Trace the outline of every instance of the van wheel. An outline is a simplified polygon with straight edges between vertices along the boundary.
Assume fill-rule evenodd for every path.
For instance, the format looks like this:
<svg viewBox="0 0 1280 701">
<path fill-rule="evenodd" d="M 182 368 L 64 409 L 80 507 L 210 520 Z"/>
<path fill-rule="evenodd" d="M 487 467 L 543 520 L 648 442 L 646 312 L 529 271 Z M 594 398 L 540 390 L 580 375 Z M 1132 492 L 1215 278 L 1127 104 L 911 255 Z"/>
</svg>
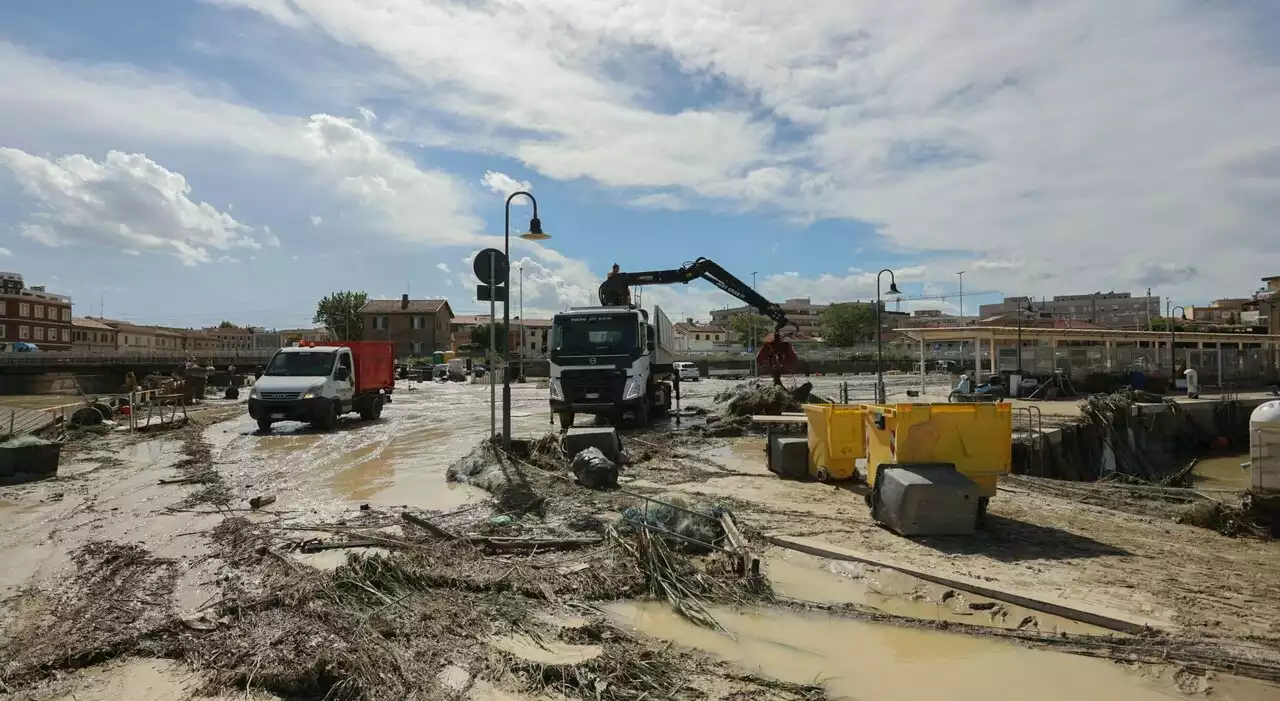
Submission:
<svg viewBox="0 0 1280 701">
<path fill-rule="evenodd" d="M 381 395 L 377 395 L 373 401 L 372 416 L 374 420 L 380 419 L 384 406 L 384 399 Z"/>
<path fill-rule="evenodd" d="M 316 429 L 325 430 L 331 429 L 336 425 L 339 415 L 339 400 L 332 400 L 319 416 L 314 419 L 311 426 Z"/>
<path fill-rule="evenodd" d="M 562 430 L 567 430 L 573 427 L 575 420 L 575 413 L 568 411 L 562 411 L 557 414 L 560 426 Z"/>
<path fill-rule="evenodd" d="M 360 418 L 366 421 L 374 420 L 380 416 L 381 410 L 381 396 L 374 396 L 361 401 L 359 410 Z"/>
<path fill-rule="evenodd" d="M 265 433 L 270 432 L 273 422 L 269 419 L 258 419 L 257 423 L 259 431 Z"/>
</svg>

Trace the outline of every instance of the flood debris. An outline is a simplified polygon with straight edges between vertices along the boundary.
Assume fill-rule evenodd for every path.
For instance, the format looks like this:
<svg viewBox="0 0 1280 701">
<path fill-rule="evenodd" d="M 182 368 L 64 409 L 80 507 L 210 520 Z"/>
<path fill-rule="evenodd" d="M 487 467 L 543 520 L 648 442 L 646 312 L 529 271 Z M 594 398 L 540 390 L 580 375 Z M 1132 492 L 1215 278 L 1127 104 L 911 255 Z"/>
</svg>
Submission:
<svg viewBox="0 0 1280 701">
<path fill-rule="evenodd" d="M 592 489 L 601 489 L 616 488 L 618 484 L 619 468 L 618 464 L 609 459 L 598 447 L 588 447 L 575 455 L 571 463 L 570 469 L 580 485 Z"/>
<path fill-rule="evenodd" d="M 260 495 L 251 498 L 249 501 L 249 505 L 251 509 L 256 510 L 272 504 L 276 502 L 276 495 Z"/>
<path fill-rule="evenodd" d="M 705 553 L 715 548 L 726 536 L 719 517 L 728 510 L 708 503 L 694 504 L 680 494 L 668 494 L 625 509 L 619 521 L 619 529 L 626 532 L 644 529 L 668 538 L 672 547 L 682 551 Z"/>
<path fill-rule="evenodd" d="M 508 513 L 525 513 L 543 509 L 547 498 L 536 492 L 519 463 L 500 449 L 495 440 L 489 440 L 481 443 L 470 453 L 449 467 L 446 473 L 447 479 L 476 486 L 494 495 L 501 510 Z"/>
<path fill-rule="evenodd" d="M 725 405 L 724 412 L 725 416 L 737 417 L 766 414 L 771 415 L 778 415 L 788 412 L 800 411 L 801 406 L 791 391 L 784 387 L 754 380 L 734 386 L 716 395 L 714 399 L 716 403 Z"/>
</svg>

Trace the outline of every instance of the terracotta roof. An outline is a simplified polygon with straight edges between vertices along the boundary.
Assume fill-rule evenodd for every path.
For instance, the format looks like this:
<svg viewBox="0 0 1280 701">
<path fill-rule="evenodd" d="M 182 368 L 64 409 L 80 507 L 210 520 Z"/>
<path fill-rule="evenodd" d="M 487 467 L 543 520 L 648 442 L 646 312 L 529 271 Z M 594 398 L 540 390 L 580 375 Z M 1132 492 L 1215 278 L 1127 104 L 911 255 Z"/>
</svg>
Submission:
<svg viewBox="0 0 1280 701">
<path fill-rule="evenodd" d="M 390 299 L 388 300 L 369 300 L 358 312 L 362 314 L 394 314 L 398 313 L 415 314 L 432 314 L 440 312 L 442 308 L 448 309 L 448 300 L 440 299 L 430 299 L 408 300 L 407 308 L 402 308 L 403 300 L 399 299 Z"/>
<path fill-rule="evenodd" d="M 98 320 L 86 317 L 72 317 L 72 323 L 73 327 L 97 329 L 100 330 L 115 330 L 114 328 Z"/>
<path fill-rule="evenodd" d="M 481 316 L 469 315 L 464 316 L 456 316 L 452 318 L 451 325 L 458 326 L 476 326 L 488 323 L 488 315 Z"/>
</svg>

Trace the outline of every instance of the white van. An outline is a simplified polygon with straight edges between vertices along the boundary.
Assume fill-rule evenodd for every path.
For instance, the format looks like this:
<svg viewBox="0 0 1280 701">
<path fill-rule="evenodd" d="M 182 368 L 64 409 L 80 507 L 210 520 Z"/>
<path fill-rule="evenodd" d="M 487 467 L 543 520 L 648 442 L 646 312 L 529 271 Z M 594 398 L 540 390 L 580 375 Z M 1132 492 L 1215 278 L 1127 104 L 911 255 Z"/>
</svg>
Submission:
<svg viewBox="0 0 1280 701">
<path fill-rule="evenodd" d="M 700 380 L 700 374 L 697 366 L 692 362 L 682 361 L 673 363 L 673 367 L 680 381 L 693 381 L 695 382 Z"/>
</svg>

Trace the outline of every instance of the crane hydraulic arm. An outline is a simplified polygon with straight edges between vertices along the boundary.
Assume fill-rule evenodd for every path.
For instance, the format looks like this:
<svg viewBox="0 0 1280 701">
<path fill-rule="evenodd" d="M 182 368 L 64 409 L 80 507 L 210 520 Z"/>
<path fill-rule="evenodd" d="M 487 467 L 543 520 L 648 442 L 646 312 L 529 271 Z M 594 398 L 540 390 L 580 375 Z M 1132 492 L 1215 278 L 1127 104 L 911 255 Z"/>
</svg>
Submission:
<svg viewBox="0 0 1280 701">
<path fill-rule="evenodd" d="M 608 277 L 599 287 L 599 298 L 602 306 L 624 305 L 629 297 L 629 288 L 634 285 L 686 284 L 696 279 L 703 279 L 754 308 L 774 322 L 776 329 L 763 340 L 757 356 L 758 364 L 768 371 L 779 385 L 782 371 L 791 369 L 797 360 L 794 350 L 782 337 L 784 327 L 796 325 L 788 319 L 779 305 L 767 299 L 712 260 L 703 257 L 682 265 L 679 269 L 640 272 L 617 272 Z"/>
</svg>

